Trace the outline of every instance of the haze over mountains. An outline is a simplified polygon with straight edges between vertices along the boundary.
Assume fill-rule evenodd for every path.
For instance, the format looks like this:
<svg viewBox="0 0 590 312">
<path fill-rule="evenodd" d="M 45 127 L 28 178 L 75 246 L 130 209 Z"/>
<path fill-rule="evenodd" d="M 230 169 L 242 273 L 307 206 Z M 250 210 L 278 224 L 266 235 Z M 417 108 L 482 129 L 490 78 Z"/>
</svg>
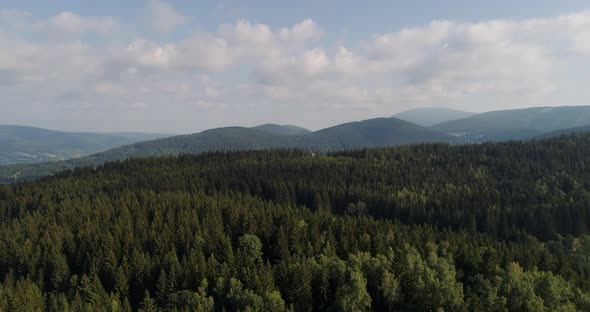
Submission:
<svg viewBox="0 0 590 312">
<path fill-rule="evenodd" d="M 514 140 L 530 138 L 548 132 L 569 128 L 579 127 L 590 125 L 590 106 L 564 106 L 560 107 L 537 107 L 522 109 L 494 111 L 478 114 L 464 119 L 446 121 L 432 127 L 432 129 L 464 138 L 468 141 L 480 142 L 494 140 Z"/>
<path fill-rule="evenodd" d="M 96 166 L 108 161 L 153 156 L 187 154 L 196 154 L 213 151 L 228 151 L 282 148 L 295 148 L 320 153 L 332 151 L 368 147 L 391 146 L 435 142 L 457 144 L 509 140 L 541 138 L 576 132 L 586 132 L 590 123 L 590 106 L 577 106 L 573 107 L 540 107 L 524 109 L 497 111 L 475 114 L 453 110 L 434 108 L 413 110 L 395 115 L 426 124 L 434 122 L 435 114 L 439 120 L 447 119 L 440 123 L 429 127 L 423 126 L 396 118 L 377 118 L 342 124 L 313 132 L 297 126 L 287 125 L 266 124 L 250 128 L 244 127 L 226 127 L 207 130 L 199 133 L 162 138 L 129 144 L 132 138 L 119 135 L 67 134 L 60 140 L 71 143 L 65 147 L 74 146 L 82 139 L 87 137 L 91 146 L 82 145 L 87 149 L 94 148 L 105 150 L 88 156 L 61 161 L 31 164 L 17 164 L 9 166 L 0 166 L 0 181 L 7 182 L 50 175 L 62 170 L 83 166 Z M 111 149 L 105 148 L 106 144 L 116 144 L 123 145 Z M 135 134 L 136 140 L 144 134 Z M 55 150 L 63 145 L 56 144 Z M 469 116 L 464 118 L 454 119 L 460 116 Z M 29 141 L 22 140 L 21 145 Z"/>
<path fill-rule="evenodd" d="M 347 123 L 317 131 L 308 135 L 301 137 L 299 141 L 293 147 L 303 148 L 319 152 L 379 146 L 391 146 L 420 143 L 435 142 L 455 142 L 456 138 L 443 133 L 437 132 L 421 126 L 395 118 L 376 118 L 362 121 Z"/>
<path fill-rule="evenodd" d="M 458 142 L 457 138 L 420 126 L 394 118 L 377 118 L 356 122 L 347 123 L 313 132 L 291 126 L 264 125 L 251 128 L 241 127 L 228 127 L 213 129 L 194 134 L 177 136 L 136 143 L 122 146 L 88 156 L 62 161 L 32 164 L 18 164 L 0 167 L 0 181 L 12 181 L 24 178 L 33 178 L 52 174 L 62 170 L 83 166 L 96 166 L 108 161 L 142 157 L 185 154 L 196 154 L 212 151 L 224 151 L 253 150 L 277 148 L 297 148 L 307 150 L 311 152 L 324 152 L 347 149 L 378 146 L 391 146 L 418 143 L 437 142 Z M 298 132 L 303 134 L 293 134 Z"/>
<path fill-rule="evenodd" d="M 39 162 L 57 160 L 61 160 L 83 156 L 110 149 L 115 147 L 140 141 L 157 139 L 168 135 L 160 134 L 136 133 L 76 133 L 57 131 L 25 126 L 2 125 L 0 128 L 0 164 Z"/>
<path fill-rule="evenodd" d="M 561 129 L 555 131 L 544 133 L 535 137 L 537 139 L 542 139 L 556 137 L 564 135 L 577 134 L 582 133 L 586 133 L 590 132 L 590 125 L 586 126 L 576 127 L 571 128 Z"/>
<path fill-rule="evenodd" d="M 399 113 L 392 116 L 393 117 L 417 124 L 417 125 L 426 126 L 426 127 L 431 126 L 447 121 L 460 119 L 470 117 L 478 113 L 468 112 L 452 109 L 441 107 L 428 107 L 426 108 L 419 108 L 407 110 Z"/>
<path fill-rule="evenodd" d="M 261 130 L 269 133 L 281 135 L 302 135 L 307 134 L 313 131 L 297 126 L 293 125 L 287 125 L 267 124 L 256 126 L 252 128 L 254 129 Z"/>
</svg>

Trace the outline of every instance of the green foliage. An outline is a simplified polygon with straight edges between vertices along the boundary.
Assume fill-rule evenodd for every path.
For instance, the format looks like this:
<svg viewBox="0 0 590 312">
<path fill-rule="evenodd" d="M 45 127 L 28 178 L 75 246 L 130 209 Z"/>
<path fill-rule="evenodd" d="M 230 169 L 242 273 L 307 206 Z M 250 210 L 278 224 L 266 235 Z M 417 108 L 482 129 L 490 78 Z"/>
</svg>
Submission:
<svg viewBox="0 0 590 312">
<path fill-rule="evenodd" d="M 138 312 L 157 312 L 158 308 L 155 301 L 150 295 L 149 290 L 148 292 L 146 289 L 144 298 L 140 305 Z"/>
<path fill-rule="evenodd" d="M 261 261 L 262 257 L 262 243 L 256 235 L 246 234 L 239 238 L 239 245 L 238 243 L 239 251 L 239 257 L 241 261 L 245 261 L 247 263 L 253 263 L 257 261 Z"/>
<path fill-rule="evenodd" d="M 590 137 L 583 136 L 525 143 L 484 144 L 475 146 L 422 145 L 409 147 L 339 152 L 326 157 L 295 150 L 209 154 L 205 155 L 139 159 L 107 164 L 97 169 L 84 169 L 37 181 L 0 187 L 0 311 L 455 311 L 588 311 L 590 307 L 590 238 L 588 234 L 588 154 Z"/>
<path fill-rule="evenodd" d="M 361 272 L 357 270 L 350 270 L 347 275 L 348 275 L 342 286 L 336 291 L 335 307 L 340 311 L 366 311 L 370 310 L 371 304 L 371 298 L 366 289 L 366 285 L 367 283 L 365 278 Z"/>
</svg>

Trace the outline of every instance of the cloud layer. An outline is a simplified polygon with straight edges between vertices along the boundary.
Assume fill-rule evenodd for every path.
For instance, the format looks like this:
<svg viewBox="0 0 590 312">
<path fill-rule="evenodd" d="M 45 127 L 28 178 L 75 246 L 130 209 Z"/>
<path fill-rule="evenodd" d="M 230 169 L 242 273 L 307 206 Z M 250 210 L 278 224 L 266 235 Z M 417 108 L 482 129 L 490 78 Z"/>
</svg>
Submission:
<svg viewBox="0 0 590 312">
<path fill-rule="evenodd" d="M 234 124 L 250 125 L 266 122 L 291 123 L 317 128 L 344 121 L 388 115 L 407 108 L 422 106 L 446 106 L 477 111 L 525 106 L 590 104 L 590 96 L 583 85 L 588 75 L 583 69 L 590 67 L 590 11 L 539 19 L 515 20 L 493 20 L 477 23 L 450 21 L 433 21 L 426 25 L 373 35 L 356 42 L 329 39 L 334 36 L 311 18 L 292 25 L 271 26 L 245 20 L 219 25 L 217 31 L 205 32 L 188 28 L 190 19 L 167 3 L 153 0 L 149 3 L 143 14 L 149 30 L 140 35 L 130 35 L 129 26 L 111 16 L 81 16 L 68 10 L 47 18 L 38 18 L 26 11 L 0 10 L 0 99 L 0 123 L 33 123 L 74 129 L 133 130 L 192 132 L 215 126 Z M 180 26 L 184 29 L 182 36 L 172 36 L 173 40 L 161 41 L 161 34 L 176 31 Z"/>
</svg>

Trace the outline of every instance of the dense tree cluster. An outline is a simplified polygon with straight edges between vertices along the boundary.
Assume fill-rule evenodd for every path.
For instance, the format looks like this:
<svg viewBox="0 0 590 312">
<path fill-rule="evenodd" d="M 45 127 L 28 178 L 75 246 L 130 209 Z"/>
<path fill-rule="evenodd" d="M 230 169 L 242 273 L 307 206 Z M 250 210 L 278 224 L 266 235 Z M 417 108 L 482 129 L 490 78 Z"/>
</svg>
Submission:
<svg viewBox="0 0 590 312">
<path fill-rule="evenodd" d="M 107 164 L 97 169 L 79 169 L 41 180 L 0 187 L 0 310 L 20 311 L 290 311 L 590 311 L 590 271 L 589 168 L 590 136 L 576 136 L 540 141 L 457 146 L 440 144 L 341 152 L 325 156 L 294 150 L 227 153 L 132 160 Z"/>
</svg>

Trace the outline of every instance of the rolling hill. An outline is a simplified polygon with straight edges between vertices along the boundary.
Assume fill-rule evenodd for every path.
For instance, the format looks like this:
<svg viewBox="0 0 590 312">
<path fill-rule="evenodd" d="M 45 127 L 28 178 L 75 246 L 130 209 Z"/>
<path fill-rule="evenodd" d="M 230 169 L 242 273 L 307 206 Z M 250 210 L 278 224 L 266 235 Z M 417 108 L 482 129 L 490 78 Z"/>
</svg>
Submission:
<svg viewBox="0 0 590 312">
<path fill-rule="evenodd" d="M 535 139 L 543 139 L 557 137 L 564 135 L 579 134 L 590 133 L 590 125 L 586 126 L 576 127 L 572 128 L 562 129 L 546 133 L 540 135 L 535 137 Z"/>
<path fill-rule="evenodd" d="M 394 115 L 392 117 L 407 121 L 418 125 L 425 126 L 431 126 L 447 121 L 460 119 L 470 117 L 477 114 L 476 113 L 468 112 L 452 109 L 440 107 L 428 107 L 426 108 L 418 108 L 404 111 Z"/>
<path fill-rule="evenodd" d="M 194 134 L 177 136 L 132 144 L 119 147 L 84 157 L 63 161 L 34 164 L 23 164 L 7 166 L 0 166 L 0 181 L 7 182 L 50 175 L 62 170 L 83 166 L 96 166 L 108 161 L 151 156 L 187 154 L 196 154 L 212 151 L 230 151 L 278 148 L 296 148 L 303 149 L 313 152 L 323 152 L 347 149 L 378 146 L 390 146 L 429 142 L 457 142 L 456 138 L 427 128 L 394 118 L 378 118 L 356 122 L 352 122 L 301 135 L 271 133 L 267 127 L 259 128 L 230 127 L 213 129 Z"/>
<path fill-rule="evenodd" d="M 376 118 L 362 121 L 347 123 L 317 131 L 303 137 L 299 146 L 314 151 L 327 151 L 380 146 L 391 146 L 431 142 L 455 142 L 454 138 L 448 135 L 408 122 L 395 118 Z"/>
<path fill-rule="evenodd" d="M 466 118 L 441 123 L 429 128 L 442 132 L 476 142 L 526 139 L 535 137 L 545 133 L 563 129 L 590 125 L 590 106 L 564 106 L 562 107 L 537 107 L 522 109 L 494 111 L 479 114 Z"/>
<path fill-rule="evenodd" d="M 539 107 L 524 109 L 496 111 L 479 114 L 465 118 L 445 122 L 429 127 L 424 127 L 396 118 L 379 118 L 347 123 L 312 132 L 299 127 L 268 124 L 250 128 L 242 127 L 230 127 L 213 129 L 194 134 L 169 137 L 129 144 L 110 149 L 106 149 L 107 144 L 125 144 L 125 140 L 131 140 L 118 134 L 101 135 L 93 134 L 68 134 L 79 140 L 87 137 L 94 146 L 99 146 L 103 151 L 87 156 L 68 160 L 29 164 L 18 164 L 0 167 L 0 181 L 4 183 L 50 175 L 63 170 L 84 166 L 96 166 L 108 161 L 153 156 L 187 154 L 197 154 L 212 151 L 230 151 L 281 148 L 296 148 L 314 152 L 325 152 L 368 147 L 391 146 L 435 142 L 459 143 L 512 140 L 549 137 L 574 132 L 583 132 L 590 123 L 590 106 L 578 106 L 574 107 Z"/>
<path fill-rule="evenodd" d="M 55 160 L 61 160 L 79 157 L 110 149 L 117 146 L 128 144 L 144 140 L 162 137 L 165 135 L 138 133 L 80 133 L 64 132 L 24 126 L 2 125 L 0 128 L 0 164 L 27 163 L 41 162 Z"/>
<path fill-rule="evenodd" d="M 307 134 L 313 132 L 309 130 L 298 126 L 290 125 L 265 124 L 251 128 L 263 131 L 273 134 L 284 135 L 302 135 Z"/>
</svg>

